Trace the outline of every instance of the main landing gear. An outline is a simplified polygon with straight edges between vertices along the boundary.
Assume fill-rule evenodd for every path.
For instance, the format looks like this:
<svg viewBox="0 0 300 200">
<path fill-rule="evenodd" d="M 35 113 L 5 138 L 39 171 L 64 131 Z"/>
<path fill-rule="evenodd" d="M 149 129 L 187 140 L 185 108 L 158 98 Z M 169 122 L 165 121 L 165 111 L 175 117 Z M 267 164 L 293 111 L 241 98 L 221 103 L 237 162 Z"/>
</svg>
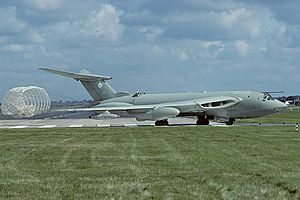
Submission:
<svg viewBox="0 0 300 200">
<path fill-rule="evenodd" d="M 166 119 L 164 120 L 159 120 L 155 122 L 155 126 L 168 126 L 169 124 L 168 120 Z"/>
<path fill-rule="evenodd" d="M 198 116 L 198 120 L 196 121 L 196 125 L 209 125 L 209 119 L 205 116 L 200 116 L 202 117 Z"/>
</svg>

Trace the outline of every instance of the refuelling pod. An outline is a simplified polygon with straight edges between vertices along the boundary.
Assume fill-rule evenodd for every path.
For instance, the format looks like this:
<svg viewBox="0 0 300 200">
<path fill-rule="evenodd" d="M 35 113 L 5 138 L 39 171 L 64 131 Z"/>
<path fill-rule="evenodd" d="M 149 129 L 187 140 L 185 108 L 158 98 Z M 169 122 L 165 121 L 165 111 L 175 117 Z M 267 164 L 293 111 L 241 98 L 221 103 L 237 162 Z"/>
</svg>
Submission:
<svg viewBox="0 0 300 200">
<path fill-rule="evenodd" d="M 132 114 L 132 116 L 136 118 L 139 121 L 150 120 L 155 121 L 162 120 L 170 118 L 173 118 L 177 116 L 180 112 L 178 109 L 170 107 L 160 107 L 158 108 L 154 108 L 144 113 L 140 113 Z"/>
</svg>

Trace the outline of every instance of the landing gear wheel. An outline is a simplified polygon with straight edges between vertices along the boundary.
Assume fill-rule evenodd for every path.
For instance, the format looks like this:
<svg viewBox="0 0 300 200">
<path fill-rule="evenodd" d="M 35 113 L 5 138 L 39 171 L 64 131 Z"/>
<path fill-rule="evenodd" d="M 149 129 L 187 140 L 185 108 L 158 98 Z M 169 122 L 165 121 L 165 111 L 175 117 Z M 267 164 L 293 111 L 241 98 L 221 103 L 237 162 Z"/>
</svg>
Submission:
<svg viewBox="0 0 300 200">
<path fill-rule="evenodd" d="M 198 120 L 196 121 L 196 125 L 209 125 L 209 121 L 207 117 L 198 117 Z"/>
<path fill-rule="evenodd" d="M 169 124 L 168 120 L 166 119 L 164 120 L 159 120 L 155 122 L 155 126 L 168 126 Z"/>
<path fill-rule="evenodd" d="M 226 122 L 226 125 L 233 125 L 233 124 L 235 120 L 234 118 L 230 118 L 228 122 Z"/>
</svg>

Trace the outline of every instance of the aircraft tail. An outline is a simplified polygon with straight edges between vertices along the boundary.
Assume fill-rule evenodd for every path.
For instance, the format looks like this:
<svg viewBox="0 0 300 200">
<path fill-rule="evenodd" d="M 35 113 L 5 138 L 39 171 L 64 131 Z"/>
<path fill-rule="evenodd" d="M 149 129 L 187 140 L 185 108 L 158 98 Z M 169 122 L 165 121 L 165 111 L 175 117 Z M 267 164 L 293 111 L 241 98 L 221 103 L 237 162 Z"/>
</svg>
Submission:
<svg viewBox="0 0 300 200">
<path fill-rule="evenodd" d="M 85 88 L 93 99 L 95 101 L 100 101 L 116 97 L 116 92 L 109 84 L 104 81 L 108 80 L 111 80 L 112 78 L 107 76 L 103 76 L 91 74 L 92 73 L 87 70 L 82 70 L 78 73 L 75 73 L 66 71 L 62 71 L 49 68 L 38 68 L 41 70 L 56 74 L 74 79 L 81 82 L 81 83 Z"/>
</svg>

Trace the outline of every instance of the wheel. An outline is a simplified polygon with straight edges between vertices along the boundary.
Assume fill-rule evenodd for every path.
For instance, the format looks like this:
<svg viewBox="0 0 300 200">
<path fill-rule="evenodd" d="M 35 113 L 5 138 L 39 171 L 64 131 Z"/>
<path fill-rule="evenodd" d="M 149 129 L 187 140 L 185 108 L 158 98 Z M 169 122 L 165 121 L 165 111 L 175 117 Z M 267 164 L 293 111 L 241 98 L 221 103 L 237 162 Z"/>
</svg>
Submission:
<svg viewBox="0 0 300 200">
<path fill-rule="evenodd" d="M 230 118 L 228 122 L 226 122 L 226 125 L 233 125 L 233 124 L 235 120 L 234 118 Z"/>
<path fill-rule="evenodd" d="M 155 122 L 155 126 L 168 126 L 169 124 L 167 119 L 163 120 L 159 120 Z"/>
<path fill-rule="evenodd" d="M 209 125 L 209 121 L 208 118 L 204 117 L 198 117 L 198 120 L 196 121 L 196 125 Z"/>
<path fill-rule="evenodd" d="M 167 126 L 169 125 L 169 123 L 167 119 L 165 120 L 164 121 L 164 125 Z"/>
</svg>

